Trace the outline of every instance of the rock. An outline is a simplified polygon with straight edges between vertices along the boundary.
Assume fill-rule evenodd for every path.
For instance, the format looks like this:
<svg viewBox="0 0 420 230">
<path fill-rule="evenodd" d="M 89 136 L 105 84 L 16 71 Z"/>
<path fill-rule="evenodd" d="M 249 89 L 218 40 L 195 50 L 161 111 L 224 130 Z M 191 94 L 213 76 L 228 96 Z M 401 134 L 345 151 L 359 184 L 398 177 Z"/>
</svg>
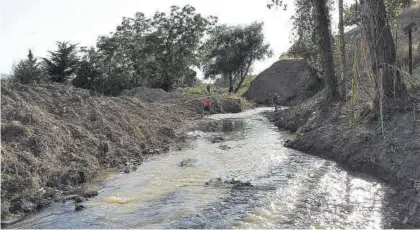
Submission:
<svg viewBox="0 0 420 230">
<path fill-rule="evenodd" d="M 83 197 L 87 198 L 87 199 L 98 195 L 99 193 L 99 192 L 94 190 L 92 191 L 87 191 L 82 194 Z"/>
<path fill-rule="evenodd" d="M 37 209 L 39 209 L 49 206 L 51 204 L 51 200 L 44 200 L 40 201 L 41 202 L 37 205 Z"/>
<path fill-rule="evenodd" d="M 85 206 L 79 203 L 75 203 L 75 211 L 80 211 L 86 208 L 85 207 Z"/>
<path fill-rule="evenodd" d="M 33 203 L 25 199 L 22 199 L 21 202 L 21 206 L 20 204 L 21 210 L 23 210 L 25 212 L 31 212 L 35 210 L 36 209 L 36 205 Z"/>
<path fill-rule="evenodd" d="M 237 180 L 233 179 L 224 181 L 220 178 L 216 178 L 216 179 L 213 180 L 213 179 L 205 183 L 205 185 L 215 185 L 222 186 L 233 185 L 233 188 L 238 188 L 255 187 L 249 182 L 244 182 Z"/>
<path fill-rule="evenodd" d="M 198 161 L 195 159 L 188 158 L 183 160 L 180 163 L 180 167 L 190 167 L 194 166 L 194 164 Z"/>
<path fill-rule="evenodd" d="M 129 173 L 130 171 L 130 169 L 127 165 L 124 169 L 124 173 Z"/>
<path fill-rule="evenodd" d="M 215 143 L 219 143 L 224 141 L 224 138 L 219 136 L 215 136 L 217 137 L 213 137 L 212 141 L 210 142 Z"/>
<path fill-rule="evenodd" d="M 274 93 L 277 93 L 278 97 L 278 104 L 285 105 L 293 104 L 305 99 L 315 94 L 322 86 L 321 81 L 309 66 L 305 60 L 301 59 L 297 59 L 293 60 L 281 60 L 276 62 L 257 76 L 255 80 L 252 81 L 248 90 L 243 96 L 247 99 L 255 102 L 259 104 L 271 105 L 272 103 Z"/>
<path fill-rule="evenodd" d="M 60 193 L 56 193 L 50 198 L 55 201 L 59 201 L 64 200 L 64 198 L 62 194 Z"/>
<path fill-rule="evenodd" d="M 226 150 L 231 149 L 231 147 L 227 145 L 221 145 L 218 147 L 222 150 Z"/>
<path fill-rule="evenodd" d="M 77 203 L 81 203 L 86 201 L 86 199 L 82 196 L 76 196 L 74 199 L 75 202 Z"/>
</svg>

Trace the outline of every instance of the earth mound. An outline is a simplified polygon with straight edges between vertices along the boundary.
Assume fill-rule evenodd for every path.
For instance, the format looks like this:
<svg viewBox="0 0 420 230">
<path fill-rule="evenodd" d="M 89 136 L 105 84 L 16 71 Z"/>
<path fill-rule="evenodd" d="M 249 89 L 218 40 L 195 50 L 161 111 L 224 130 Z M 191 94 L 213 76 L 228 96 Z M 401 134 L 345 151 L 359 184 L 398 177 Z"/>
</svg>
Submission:
<svg viewBox="0 0 420 230">
<path fill-rule="evenodd" d="M 254 81 L 252 81 L 248 90 L 243 96 L 249 100 L 253 101 L 259 104 L 271 104 L 274 93 L 278 94 L 278 104 L 285 105 L 289 105 L 296 104 L 303 100 L 312 96 L 322 88 L 322 83 L 313 70 L 309 66 L 305 60 L 301 59 L 294 59 L 290 60 L 281 60 L 276 62 L 270 67 L 258 75 Z"/>
</svg>

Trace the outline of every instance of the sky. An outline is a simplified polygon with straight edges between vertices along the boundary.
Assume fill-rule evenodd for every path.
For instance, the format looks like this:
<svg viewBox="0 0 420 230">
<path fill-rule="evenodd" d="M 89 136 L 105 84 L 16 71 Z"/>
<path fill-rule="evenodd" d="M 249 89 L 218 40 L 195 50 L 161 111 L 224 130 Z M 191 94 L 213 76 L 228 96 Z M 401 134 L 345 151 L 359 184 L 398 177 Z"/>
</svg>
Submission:
<svg viewBox="0 0 420 230">
<path fill-rule="evenodd" d="M 132 17 L 137 12 L 142 12 L 151 17 L 157 11 L 169 11 L 171 5 L 182 6 L 188 4 L 194 6 L 197 12 L 206 16 L 213 15 L 218 17 L 220 23 L 233 24 L 248 24 L 254 21 L 264 21 L 264 33 L 266 42 L 270 44 L 274 53 L 273 57 L 254 63 L 254 73 L 258 74 L 279 59 L 280 54 L 286 51 L 290 46 L 291 25 L 290 18 L 294 9 L 290 6 L 288 11 L 267 9 L 266 5 L 271 0 L 146 0 L 9 0 L 0 0 L 0 72 L 10 74 L 12 65 L 25 58 L 30 48 L 36 57 L 45 57 L 48 50 L 55 50 L 55 41 L 67 41 L 85 46 L 95 46 L 98 36 L 106 35 L 115 30 L 116 26 L 120 24 L 122 17 Z"/>
</svg>

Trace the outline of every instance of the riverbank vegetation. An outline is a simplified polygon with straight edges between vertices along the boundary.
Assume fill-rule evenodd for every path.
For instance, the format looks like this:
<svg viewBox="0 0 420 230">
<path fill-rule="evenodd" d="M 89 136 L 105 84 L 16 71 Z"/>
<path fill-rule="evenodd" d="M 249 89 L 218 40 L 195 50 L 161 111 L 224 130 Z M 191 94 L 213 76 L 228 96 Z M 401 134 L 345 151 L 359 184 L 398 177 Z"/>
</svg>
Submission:
<svg viewBox="0 0 420 230">
<path fill-rule="evenodd" d="M 417 86 L 420 81 L 420 62 L 419 50 L 416 45 L 419 41 L 420 33 L 413 27 L 420 25 L 419 16 L 420 12 L 418 3 L 404 0 L 382 1 L 355 1 L 351 6 L 345 7 L 342 1 L 338 1 L 339 28 L 332 28 L 330 21 L 334 1 L 317 1 L 295 0 L 296 12 L 293 18 L 295 37 L 295 42 L 285 55 L 304 58 L 316 71 L 326 84 L 326 88 L 307 100 L 287 110 L 280 111 L 270 116 L 277 126 L 291 130 L 294 138 L 286 142 L 287 146 L 309 153 L 335 160 L 354 170 L 370 173 L 392 185 L 397 191 L 391 200 L 399 212 L 400 221 L 394 226 L 403 227 L 420 227 L 419 210 L 419 196 L 415 186 L 420 180 L 420 152 L 418 116 L 420 105 L 420 92 Z M 285 2 L 273 0 L 269 7 L 284 6 Z"/>
</svg>

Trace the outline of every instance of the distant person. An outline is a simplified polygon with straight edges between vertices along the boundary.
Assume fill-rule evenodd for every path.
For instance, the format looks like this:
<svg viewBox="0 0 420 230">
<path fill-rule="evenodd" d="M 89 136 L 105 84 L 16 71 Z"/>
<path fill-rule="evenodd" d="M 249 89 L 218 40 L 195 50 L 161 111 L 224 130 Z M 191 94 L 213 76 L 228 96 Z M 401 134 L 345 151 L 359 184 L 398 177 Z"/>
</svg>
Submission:
<svg viewBox="0 0 420 230">
<path fill-rule="evenodd" d="M 204 101 L 204 112 L 208 114 L 209 112 L 210 114 L 210 110 L 211 102 L 210 97 L 207 97 Z"/>
<path fill-rule="evenodd" d="M 206 85 L 208 86 L 206 87 L 209 94 L 211 93 L 210 90 L 210 85 Z"/>
<path fill-rule="evenodd" d="M 273 105 L 276 112 L 277 110 L 278 101 L 278 97 L 277 93 L 274 93 L 273 98 Z"/>
</svg>

